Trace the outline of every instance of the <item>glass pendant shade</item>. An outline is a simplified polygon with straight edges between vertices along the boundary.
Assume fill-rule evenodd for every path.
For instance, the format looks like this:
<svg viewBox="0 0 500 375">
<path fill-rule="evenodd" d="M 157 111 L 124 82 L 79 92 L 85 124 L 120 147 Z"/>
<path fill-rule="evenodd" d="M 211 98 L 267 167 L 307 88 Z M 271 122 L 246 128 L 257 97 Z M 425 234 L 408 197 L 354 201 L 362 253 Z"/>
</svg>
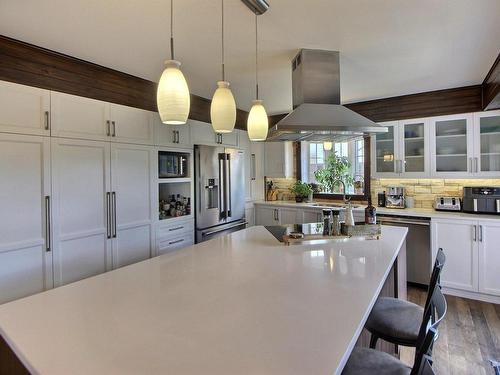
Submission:
<svg viewBox="0 0 500 375">
<path fill-rule="evenodd" d="M 262 103 L 262 100 L 254 100 L 253 104 L 248 116 L 247 127 L 248 135 L 251 141 L 265 141 L 267 137 L 268 131 L 268 119 L 266 111 Z"/>
<path fill-rule="evenodd" d="M 180 69 L 181 62 L 174 60 L 167 60 L 165 63 L 165 69 L 162 74 L 158 85 L 157 94 L 157 105 L 162 123 L 173 125 L 186 124 L 190 109 L 190 95 L 188 86 L 184 76 Z"/>
<path fill-rule="evenodd" d="M 332 142 L 324 142 L 323 145 L 323 147 L 325 151 L 329 151 L 332 150 L 333 144 Z"/>
<path fill-rule="evenodd" d="M 236 105 L 234 97 L 229 87 L 231 85 L 226 81 L 218 81 L 217 83 L 218 87 L 213 96 L 210 109 L 211 121 L 213 128 L 216 133 L 228 133 L 232 132 L 235 126 L 236 118 Z"/>
</svg>

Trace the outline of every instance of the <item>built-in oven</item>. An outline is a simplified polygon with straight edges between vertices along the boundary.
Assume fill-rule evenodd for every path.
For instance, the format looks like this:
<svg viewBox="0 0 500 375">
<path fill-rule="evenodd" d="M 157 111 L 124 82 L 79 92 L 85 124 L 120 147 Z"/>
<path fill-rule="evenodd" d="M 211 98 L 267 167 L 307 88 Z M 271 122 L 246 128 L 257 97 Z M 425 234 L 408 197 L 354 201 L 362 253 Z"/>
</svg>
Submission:
<svg viewBox="0 0 500 375">
<path fill-rule="evenodd" d="M 189 177 L 188 163 L 189 161 L 189 154 L 187 153 L 166 151 L 158 151 L 158 178 L 184 178 Z"/>
<path fill-rule="evenodd" d="M 378 223 L 385 225 L 408 227 L 408 234 L 406 240 L 407 276 L 407 282 L 422 286 L 428 286 L 429 284 L 432 267 L 431 241 L 430 230 L 430 218 L 426 217 L 413 217 L 398 215 L 393 215 L 377 214 Z"/>
</svg>

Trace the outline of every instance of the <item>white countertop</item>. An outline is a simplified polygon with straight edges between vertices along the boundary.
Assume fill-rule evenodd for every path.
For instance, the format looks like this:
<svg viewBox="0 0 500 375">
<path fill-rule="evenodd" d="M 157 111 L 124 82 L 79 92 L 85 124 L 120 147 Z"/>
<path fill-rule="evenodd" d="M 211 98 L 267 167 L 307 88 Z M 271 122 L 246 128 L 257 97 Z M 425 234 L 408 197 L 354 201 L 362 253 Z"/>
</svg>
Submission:
<svg viewBox="0 0 500 375">
<path fill-rule="evenodd" d="M 384 226 L 380 240 L 339 240 L 315 245 L 283 246 L 264 227 L 254 227 L 78 282 L 0 306 L 0 332 L 29 370 L 36 374 L 64 375 L 93 374 L 218 374 L 274 374 L 331 374 L 340 372 L 346 361 L 406 236 L 407 228 Z"/>
<path fill-rule="evenodd" d="M 376 207 L 377 214 L 398 215 L 412 217 L 422 217 L 448 219 L 479 220 L 488 220 L 500 221 L 500 215 L 473 214 L 460 212 L 455 212 L 437 211 L 433 209 L 417 208 L 412 208 L 398 209 L 382 207 Z M 342 208 L 338 206 L 326 207 L 322 204 L 329 204 L 323 202 L 319 203 L 323 206 L 318 206 L 314 203 L 297 203 L 293 201 L 255 201 L 254 204 L 259 205 L 279 206 L 300 208 L 307 209 L 316 209 L 320 210 L 324 208 L 329 208 L 342 210 Z M 352 206 L 362 206 L 357 208 L 353 208 L 354 211 L 363 210 L 367 206 L 354 201 Z"/>
</svg>

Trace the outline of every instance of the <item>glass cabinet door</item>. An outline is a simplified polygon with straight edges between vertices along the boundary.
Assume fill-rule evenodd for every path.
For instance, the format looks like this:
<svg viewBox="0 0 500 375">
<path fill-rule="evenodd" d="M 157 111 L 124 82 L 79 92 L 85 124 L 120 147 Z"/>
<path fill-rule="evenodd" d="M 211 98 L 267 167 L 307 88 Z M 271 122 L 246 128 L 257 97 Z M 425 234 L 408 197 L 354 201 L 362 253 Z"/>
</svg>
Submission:
<svg viewBox="0 0 500 375">
<path fill-rule="evenodd" d="M 479 167 L 475 165 L 475 172 L 496 172 L 500 171 L 500 114 L 492 116 L 486 113 L 485 116 L 476 117 L 477 121 L 475 126 L 479 126 Z"/>
<path fill-rule="evenodd" d="M 403 148 L 404 170 L 405 173 L 424 173 L 426 170 L 426 153 L 425 130 L 425 122 L 416 120 L 418 122 L 412 122 L 402 123 L 403 139 Z"/>
<path fill-rule="evenodd" d="M 376 170 L 376 173 L 397 173 L 396 166 L 396 133 L 396 128 L 395 124 L 380 124 L 388 127 L 388 132 L 386 133 L 377 134 L 375 137 L 375 152 L 376 162 L 375 166 Z"/>
<path fill-rule="evenodd" d="M 446 172 L 467 173 L 470 167 L 468 164 L 472 163 L 472 158 L 469 157 L 469 139 L 468 132 L 469 128 L 468 123 L 468 118 L 464 117 L 455 117 L 451 118 L 436 119 L 434 128 L 435 144 L 435 172 L 440 173 Z"/>
</svg>

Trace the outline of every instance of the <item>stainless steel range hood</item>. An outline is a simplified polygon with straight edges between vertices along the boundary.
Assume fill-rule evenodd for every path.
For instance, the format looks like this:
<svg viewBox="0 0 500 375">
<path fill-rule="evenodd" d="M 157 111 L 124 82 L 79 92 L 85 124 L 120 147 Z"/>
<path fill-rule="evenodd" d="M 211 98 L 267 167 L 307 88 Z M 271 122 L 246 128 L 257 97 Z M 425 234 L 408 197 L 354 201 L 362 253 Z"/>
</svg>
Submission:
<svg viewBox="0 0 500 375">
<path fill-rule="evenodd" d="M 302 49 L 292 61 L 292 71 L 293 111 L 285 117 L 269 130 L 267 141 L 312 141 L 316 142 L 329 141 L 341 142 L 366 136 L 371 134 L 386 133 L 388 129 L 349 109 L 340 104 L 340 75 L 339 52 L 333 51 Z"/>
</svg>

